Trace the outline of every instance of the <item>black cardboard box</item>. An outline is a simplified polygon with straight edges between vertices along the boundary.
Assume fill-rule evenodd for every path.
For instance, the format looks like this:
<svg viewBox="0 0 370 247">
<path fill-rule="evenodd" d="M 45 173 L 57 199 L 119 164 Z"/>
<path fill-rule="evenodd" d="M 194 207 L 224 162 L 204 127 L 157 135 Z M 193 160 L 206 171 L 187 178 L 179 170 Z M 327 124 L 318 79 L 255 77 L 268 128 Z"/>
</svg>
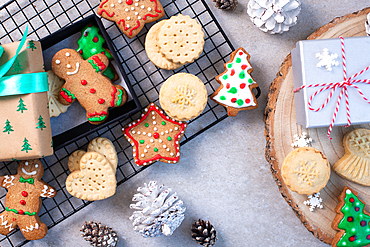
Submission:
<svg viewBox="0 0 370 247">
<path fill-rule="evenodd" d="M 45 65 L 45 70 L 51 70 L 51 62 L 52 58 L 57 51 L 65 48 L 78 49 L 77 41 L 81 36 L 81 30 L 90 23 L 100 28 L 100 34 L 104 37 L 107 46 L 114 58 L 113 64 L 118 74 L 122 80 L 115 81 L 112 83 L 122 85 L 126 90 L 129 97 L 127 103 L 121 107 L 115 108 L 110 108 L 108 118 L 103 124 L 97 125 L 92 125 L 86 120 L 85 111 L 79 104 L 78 102 L 74 102 L 68 110 L 57 117 L 51 118 L 51 122 L 53 135 L 53 141 L 54 149 L 57 150 L 80 138 L 89 134 L 114 122 L 125 118 L 137 112 L 141 109 L 141 105 L 123 68 L 113 46 L 112 41 L 106 31 L 101 21 L 95 14 L 89 16 L 46 37 L 40 40 L 42 46 Z"/>
</svg>

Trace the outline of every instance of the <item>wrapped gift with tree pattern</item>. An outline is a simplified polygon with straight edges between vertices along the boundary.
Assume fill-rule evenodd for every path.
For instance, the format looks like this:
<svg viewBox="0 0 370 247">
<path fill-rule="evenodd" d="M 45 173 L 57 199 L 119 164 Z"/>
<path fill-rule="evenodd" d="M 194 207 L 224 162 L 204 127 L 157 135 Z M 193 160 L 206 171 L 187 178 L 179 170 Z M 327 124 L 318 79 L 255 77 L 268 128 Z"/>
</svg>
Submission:
<svg viewBox="0 0 370 247">
<path fill-rule="evenodd" d="M 47 76 L 44 67 L 41 45 L 39 42 L 27 39 L 25 34 L 22 41 L 6 44 L 0 46 L 0 148 L 0 161 L 21 160 L 39 158 L 53 154 L 51 129 L 47 95 L 48 87 Z"/>
</svg>

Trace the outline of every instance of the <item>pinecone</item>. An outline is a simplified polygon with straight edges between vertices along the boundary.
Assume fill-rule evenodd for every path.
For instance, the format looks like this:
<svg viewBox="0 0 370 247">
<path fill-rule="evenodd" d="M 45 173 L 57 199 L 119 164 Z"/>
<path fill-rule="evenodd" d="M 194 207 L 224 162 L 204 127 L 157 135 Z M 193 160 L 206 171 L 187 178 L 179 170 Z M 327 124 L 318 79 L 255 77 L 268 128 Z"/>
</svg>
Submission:
<svg viewBox="0 0 370 247">
<path fill-rule="evenodd" d="M 200 219 L 194 223 L 191 230 L 192 232 L 192 236 L 193 240 L 196 240 L 199 244 L 207 247 L 209 246 L 213 246 L 217 240 L 216 231 L 209 221 L 204 221 Z"/>
<path fill-rule="evenodd" d="M 365 23 L 366 32 L 369 37 L 370 35 L 370 12 L 367 16 L 367 19 Z"/>
<path fill-rule="evenodd" d="M 251 21 L 262 31 L 267 32 L 271 34 L 282 33 L 289 30 L 289 28 L 297 23 L 298 17 L 297 17 L 301 9 L 301 4 L 299 0 L 250 0 L 248 3 L 248 7 L 247 12 L 250 17 Z"/>
<path fill-rule="evenodd" d="M 100 222 L 96 223 L 97 222 L 88 221 L 90 222 L 85 222 L 81 229 L 82 235 L 83 237 L 86 241 L 90 241 L 92 246 L 103 247 L 112 247 L 116 246 L 118 241 L 118 237 L 115 231 L 114 231 L 110 228 L 106 226 L 101 224 Z"/>
<path fill-rule="evenodd" d="M 132 200 L 138 202 L 135 204 L 131 204 L 129 208 L 137 209 L 129 219 L 133 222 L 134 230 L 142 234 L 143 237 L 154 237 L 163 235 L 168 236 L 172 234 L 176 228 L 180 225 L 184 218 L 184 213 L 186 209 L 183 205 L 183 201 L 179 200 L 175 192 L 167 198 L 171 190 L 163 185 L 158 186 L 156 181 L 150 181 L 148 184 L 144 183 L 144 187 L 140 187 L 136 190 L 142 193 L 135 194 Z"/>
<path fill-rule="evenodd" d="M 216 2 L 216 7 L 223 10 L 233 10 L 237 7 L 238 3 L 238 1 L 236 0 L 213 0 L 213 2 Z"/>
</svg>

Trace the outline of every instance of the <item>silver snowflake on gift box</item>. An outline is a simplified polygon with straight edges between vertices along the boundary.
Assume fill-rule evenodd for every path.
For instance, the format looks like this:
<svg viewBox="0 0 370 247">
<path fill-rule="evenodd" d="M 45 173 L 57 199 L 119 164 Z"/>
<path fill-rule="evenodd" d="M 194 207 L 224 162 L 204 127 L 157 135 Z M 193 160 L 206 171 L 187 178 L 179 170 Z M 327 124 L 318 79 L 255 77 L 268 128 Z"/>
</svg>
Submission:
<svg viewBox="0 0 370 247">
<path fill-rule="evenodd" d="M 296 134 L 293 136 L 295 141 L 290 145 L 293 147 L 308 147 L 308 146 L 312 141 L 312 139 L 311 138 L 307 138 L 307 133 L 305 132 L 303 132 L 301 136 L 299 136 Z"/>
<path fill-rule="evenodd" d="M 324 48 L 322 53 L 317 53 L 316 56 L 320 61 L 319 62 L 317 65 L 317 67 L 324 67 L 329 71 L 333 70 L 332 69 L 332 66 L 338 66 L 339 64 L 339 62 L 335 60 L 338 56 L 336 53 L 332 54 L 329 54 L 329 52 L 327 48 Z"/>
<path fill-rule="evenodd" d="M 322 202 L 322 198 L 320 198 L 320 194 L 319 192 L 312 195 L 308 196 L 308 200 L 303 202 L 306 205 L 311 207 L 309 209 L 312 213 L 316 207 L 322 209 L 323 207 Z"/>
</svg>

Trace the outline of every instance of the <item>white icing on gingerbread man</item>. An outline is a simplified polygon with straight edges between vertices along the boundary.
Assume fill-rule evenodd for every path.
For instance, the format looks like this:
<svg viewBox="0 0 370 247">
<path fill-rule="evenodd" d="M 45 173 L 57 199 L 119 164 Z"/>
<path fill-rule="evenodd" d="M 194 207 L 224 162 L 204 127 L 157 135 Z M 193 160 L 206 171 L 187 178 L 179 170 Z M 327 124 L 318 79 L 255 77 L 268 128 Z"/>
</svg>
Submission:
<svg viewBox="0 0 370 247">
<path fill-rule="evenodd" d="M 5 200 L 5 210 L 0 215 L 1 222 L 0 229 L 0 234 L 6 235 L 15 229 L 18 225 L 27 240 L 34 240 L 43 238 L 47 232 L 47 227 L 40 219 L 38 215 L 41 208 L 41 202 L 40 197 L 46 197 L 50 198 L 56 195 L 55 189 L 43 181 L 41 180 L 44 170 L 41 160 L 37 160 L 21 161 L 18 167 L 17 174 L 8 176 L 0 176 L 0 185 L 8 190 Z"/>
</svg>

